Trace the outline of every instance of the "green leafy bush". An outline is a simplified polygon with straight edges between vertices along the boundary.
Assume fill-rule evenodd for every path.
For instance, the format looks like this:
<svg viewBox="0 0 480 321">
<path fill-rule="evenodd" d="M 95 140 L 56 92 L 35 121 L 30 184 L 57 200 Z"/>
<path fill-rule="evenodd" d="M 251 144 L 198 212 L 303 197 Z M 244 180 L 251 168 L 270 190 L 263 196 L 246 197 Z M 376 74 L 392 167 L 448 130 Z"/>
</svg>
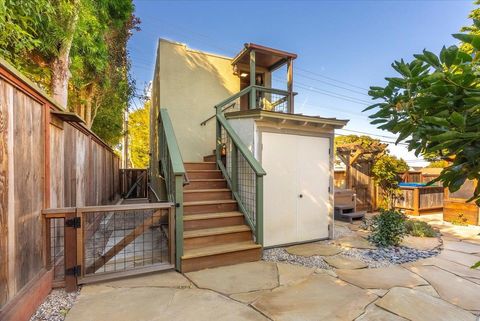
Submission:
<svg viewBox="0 0 480 321">
<path fill-rule="evenodd" d="M 435 237 L 437 233 L 435 231 L 428 223 L 420 221 L 412 220 L 408 220 L 405 222 L 405 226 L 408 234 L 412 236 L 423 237 Z"/>
<path fill-rule="evenodd" d="M 372 218 L 369 223 L 369 227 L 372 233 L 368 238 L 370 241 L 378 246 L 384 247 L 387 246 L 394 246 L 399 245 L 403 238 L 407 233 L 405 222 L 406 222 L 406 216 L 400 212 L 395 210 L 381 210 L 380 214 Z"/>
</svg>

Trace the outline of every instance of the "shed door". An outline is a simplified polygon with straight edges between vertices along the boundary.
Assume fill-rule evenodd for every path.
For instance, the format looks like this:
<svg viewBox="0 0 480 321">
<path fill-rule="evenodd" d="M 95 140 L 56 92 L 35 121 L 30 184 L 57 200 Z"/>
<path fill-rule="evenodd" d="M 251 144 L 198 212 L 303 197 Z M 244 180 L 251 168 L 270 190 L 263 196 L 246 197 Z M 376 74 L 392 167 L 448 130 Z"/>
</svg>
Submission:
<svg viewBox="0 0 480 321">
<path fill-rule="evenodd" d="M 329 139 L 317 137 L 269 133 L 262 133 L 262 140 L 263 149 L 262 154 L 262 165 L 267 173 L 264 184 L 264 240 L 265 246 L 270 246 L 311 240 L 328 237 L 329 211 L 329 194 L 328 190 L 330 179 L 329 156 Z"/>
<path fill-rule="evenodd" d="M 297 153 L 298 157 L 297 164 L 298 186 L 297 216 L 298 236 L 298 241 L 306 241 L 321 238 L 327 238 L 328 234 L 329 216 L 328 215 L 330 206 L 329 193 L 330 176 L 329 139 L 319 137 L 297 136 Z"/>
</svg>

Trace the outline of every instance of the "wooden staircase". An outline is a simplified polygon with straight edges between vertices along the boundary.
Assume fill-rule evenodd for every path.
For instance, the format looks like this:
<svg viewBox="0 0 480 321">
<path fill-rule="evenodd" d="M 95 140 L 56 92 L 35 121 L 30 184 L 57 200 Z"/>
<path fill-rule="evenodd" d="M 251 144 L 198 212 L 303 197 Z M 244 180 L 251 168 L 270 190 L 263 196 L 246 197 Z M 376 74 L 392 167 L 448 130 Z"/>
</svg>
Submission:
<svg viewBox="0 0 480 321">
<path fill-rule="evenodd" d="M 213 161 L 206 161 L 202 162 L 189 162 L 184 164 L 190 183 L 184 187 L 184 252 L 182 258 L 182 272 L 196 271 L 201 269 L 259 260 L 261 256 L 261 246 L 254 243 L 251 229 L 245 222 L 243 214 L 238 211 L 238 204 L 232 197 L 231 190 L 227 187 L 227 183 Z"/>
</svg>

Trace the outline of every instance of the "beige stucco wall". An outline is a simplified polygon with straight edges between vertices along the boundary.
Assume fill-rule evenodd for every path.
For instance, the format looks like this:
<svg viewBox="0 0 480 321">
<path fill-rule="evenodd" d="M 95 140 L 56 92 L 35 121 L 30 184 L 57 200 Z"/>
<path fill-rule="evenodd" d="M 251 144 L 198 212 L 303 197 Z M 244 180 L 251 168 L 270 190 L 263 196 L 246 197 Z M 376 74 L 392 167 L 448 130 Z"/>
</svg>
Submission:
<svg viewBox="0 0 480 321">
<path fill-rule="evenodd" d="M 205 155 L 210 155 L 215 147 L 215 119 L 210 120 L 206 126 L 200 126 L 200 123 L 215 114 L 214 105 L 218 103 L 239 91 L 239 78 L 233 74 L 230 58 L 215 55 L 192 50 L 188 48 L 183 44 L 175 43 L 161 39 L 158 46 L 156 76 L 158 81 L 154 81 L 154 91 L 158 92 L 159 100 L 157 105 L 168 110 L 175 132 L 182 156 L 184 161 L 201 161 Z"/>
</svg>

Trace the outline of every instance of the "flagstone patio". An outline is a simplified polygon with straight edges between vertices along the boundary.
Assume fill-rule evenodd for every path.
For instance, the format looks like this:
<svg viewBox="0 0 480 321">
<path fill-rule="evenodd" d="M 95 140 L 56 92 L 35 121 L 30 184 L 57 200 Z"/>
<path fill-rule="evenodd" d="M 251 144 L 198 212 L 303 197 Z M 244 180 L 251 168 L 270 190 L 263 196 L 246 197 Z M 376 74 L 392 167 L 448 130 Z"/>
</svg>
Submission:
<svg viewBox="0 0 480 321">
<path fill-rule="evenodd" d="M 311 320 L 400 321 L 451 321 L 476 320 L 480 310 L 480 270 L 471 270 L 469 264 L 480 258 L 480 245 L 478 233 L 468 231 L 466 240 L 461 238 L 462 232 L 447 225 L 447 237 L 440 239 L 446 249 L 438 256 L 410 263 L 379 268 L 367 268 L 359 262 L 336 253 L 337 248 L 313 245 L 296 246 L 292 251 L 298 254 L 309 255 L 320 250 L 327 256 L 325 261 L 331 265 L 331 269 L 317 269 L 281 262 L 270 262 L 262 261 L 204 270 L 183 275 L 175 272 L 160 273 L 99 284 L 84 286 L 77 301 L 67 315 L 66 321 L 87 320 L 201 320 L 298 320 L 307 321 Z M 362 248 L 366 245 L 352 227 L 353 234 L 344 236 L 337 244 L 342 247 L 353 247 L 358 244 Z M 434 242 L 419 240 L 418 247 L 429 246 Z"/>
</svg>

